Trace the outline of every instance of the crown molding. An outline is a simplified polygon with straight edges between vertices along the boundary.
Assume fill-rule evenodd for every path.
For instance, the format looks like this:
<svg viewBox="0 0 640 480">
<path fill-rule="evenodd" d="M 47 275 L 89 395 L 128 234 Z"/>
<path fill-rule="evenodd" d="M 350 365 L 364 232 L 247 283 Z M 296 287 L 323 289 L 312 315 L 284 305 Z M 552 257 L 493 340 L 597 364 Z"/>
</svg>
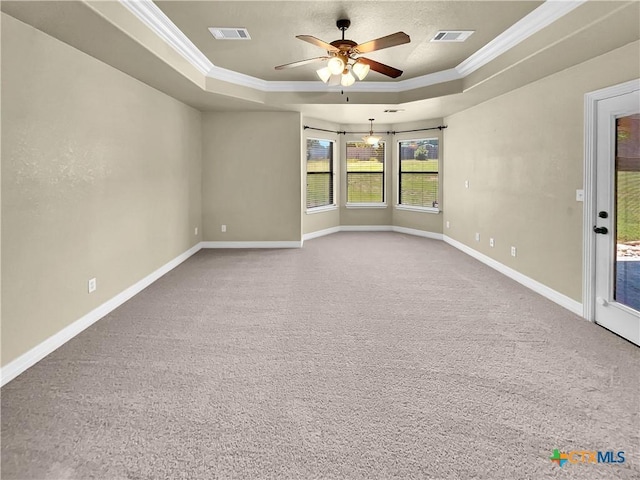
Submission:
<svg viewBox="0 0 640 480">
<path fill-rule="evenodd" d="M 588 0 L 548 0 L 462 62 L 455 68 L 395 82 L 358 82 L 348 88 L 350 92 L 390 93 L 399 93 L 463 78 L 475 71 L 584 3 Z M 319 81 L 269 81 L 220 67 L 213 64 L 189 39 L 155 4 L 152 0 L 118 0 L 137 17 L 202 73 L 206 77 L 266 92 L 316 92 L 339 91 L 344 87 L 330 87 Z"/>
<path fill-rule="evenodd" d="M 214 66 L 209 60 L 190 40 L 155 4 L 152 0 L 120 0 L 120 2 L 138 18 L 145 23 L 148 27 L 181 55 L 204 75 Z"/>
<path fill-rule="evenodd" d="M 513 25 L 461 63 L 455 68 L 462 77 L 469 75 L 499 56 L 576 8 L 588 0 L 548 0 Z"/>
</svg>

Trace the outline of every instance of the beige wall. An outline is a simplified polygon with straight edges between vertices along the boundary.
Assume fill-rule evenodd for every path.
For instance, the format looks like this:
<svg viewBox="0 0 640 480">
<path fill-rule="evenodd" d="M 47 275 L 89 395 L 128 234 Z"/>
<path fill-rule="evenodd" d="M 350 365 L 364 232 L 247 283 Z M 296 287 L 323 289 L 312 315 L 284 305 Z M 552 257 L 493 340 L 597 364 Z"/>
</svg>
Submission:
<svg viewBox="0 0 640 480">
<path fill-rule="evenodd" d="M 341 200 L 340 177 L 340 167 L 343 156 L 340 141 L 340 134 L 334 133 L 307 129 L 303 131 L 302 162 L 303 178 L 302 182 L 303 188 L 303 196 L 306 195 L 306 145 L 307 139 L 312 138 L 326 140 L 331 140 L 335 142 L 334 163 L 335 193 L 336 208 L 328 211 L 318 211 L 310 213 L 306 212 L 306 196 L 304 199 L 303 207 L 304 211 L 303 218 L 303 232 L 305 234 L 339 226 L 340 224 L 340 211 L 338 206 Z M 339 125 L 324 121 L 312 118 L 304 118 L 303 124 L 308 126 L 326 130 L 330 130 L 334 132 L 339 130 Z"/>
<path fill-rule="evenodd" d="M 193 231 L 201 222 L 200 161 L 201 156 L 200 113 L 65 44 L 2 13 L 2 366 L 18 357 L 196 244 L 200 239 Z M 98 288 L 94 294 L 87 294 L 87 280 L 96 276 Z"/>
<path fill-rule="evenodd" d="M 211 112 L 203 114 L 202 125 L 203 144 L 202 177 L 203 205 L 203 233 L 205 241 L 300 241 L 302 237 L 302 183 L 301 162 L 302 130 L 300 114 L 295 112 Z M 227 233 L 221 233 L 221 224 L 227 225 Z"/>
<path fill-rule="evenodd" d="M 447 118 L 448 129 L 444 131 L 445 150 L 444 220 L 451 223 L 445 234 L 475 249 L 577 301 L 581 301 L 582 265 L 582 203 L 576 201 L 576 189 L 583 189 L 583 138 L 584 120 L 583 105 L 584 93 L 640 77 L 640 44 L 635 42 Z M 517 246 L 517 257 L 510 257 L 511 245 Z M 489 248 L 489 237 L 495 237 L 495 248 Z M 480 242 L 475 242 L 476 231 L 482 236 Z M 470 181 L 468 190 L 464 185 L 465 180 Z"/>
</svg>

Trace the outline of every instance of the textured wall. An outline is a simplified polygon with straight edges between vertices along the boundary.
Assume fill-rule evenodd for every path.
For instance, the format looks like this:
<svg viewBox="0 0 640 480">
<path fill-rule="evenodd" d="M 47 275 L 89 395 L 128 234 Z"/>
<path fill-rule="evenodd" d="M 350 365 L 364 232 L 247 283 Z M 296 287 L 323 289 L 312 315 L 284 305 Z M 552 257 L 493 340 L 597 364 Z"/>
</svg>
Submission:
<svg viewBox="0 0 640 480">
<path fill-rule="evenodd" d="M 200 160 L 201 156 L 200 113 L 120 72 L 4 14 L 2 18 L 2 360 L 3 366 L 196 244 L 201 239 L 193 233 L 201 221 Z M 87 294 L 87 280 L 96 276 L 98 288 L 94 294 Z"/>
<path fill-rule="evenodd" d="M 576 189 L 583 189 L 583 165 L 584 93 L 640 77 L 640 44 L 635 42 L 444 119 L 449 128 L 444 133 L 445 149 L 444 220 L 450 222 L 450 229 L 445 228 L 445 234 L 576 300 L 581 302 L 583 203 L 576 201 Z M 511 245 L 517 246 L 517 258 L 510 255 Z M 495 237 L 495 248 L 489 248 L 489 237 Z M 480 242 L 475 241 L 476 231 L 482 236 Z M 469 188 L 465 188 L 465 180 L 469 180 Z"/>
<path fill-rule="evenodd" d="M 294 112 L 210 112 L 203 114 L 202 128 L 203 140 L 202 180 L 203 196 L 203 227 L 204 241 L 300 241 L 302 237 L 302 171 L 301 167 L 302 135 L 301 115 Z M 221 224 L 227 225 L 227 233 L 221 233 Z"/>
</svg>

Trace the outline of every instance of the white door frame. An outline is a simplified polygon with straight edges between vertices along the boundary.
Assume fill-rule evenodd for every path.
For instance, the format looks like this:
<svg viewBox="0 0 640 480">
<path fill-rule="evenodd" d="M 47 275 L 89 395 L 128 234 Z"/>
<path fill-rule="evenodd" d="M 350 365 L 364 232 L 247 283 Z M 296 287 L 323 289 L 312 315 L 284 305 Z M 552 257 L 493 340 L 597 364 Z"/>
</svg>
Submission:
<svg viewBox="0 0 640 480">
<path fill-rule="evenodd" d="M 640 78 L 585 94 L 585 100 L 584 109 L 585 113 L 584 150 L 584 197 L 583 220 L 583 317 L 590 321 L 595 322 L 595 277 L 596 273 L 595 264 L 596 255 L 594 234 L 592 230 L 596 216 L 596 175 L 597 119 L 597 107 L 598 101 L 630 93 L 640 89 Z"/>
</svg>

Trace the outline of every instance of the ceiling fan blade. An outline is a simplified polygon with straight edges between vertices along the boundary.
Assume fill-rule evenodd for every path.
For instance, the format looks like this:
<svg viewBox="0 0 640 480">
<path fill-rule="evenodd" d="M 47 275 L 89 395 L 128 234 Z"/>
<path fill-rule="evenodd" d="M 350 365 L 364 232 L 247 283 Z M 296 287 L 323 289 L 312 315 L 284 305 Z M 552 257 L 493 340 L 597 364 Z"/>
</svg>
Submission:
<svg viewBox="0 0 640 480">
<path fill-rule="evenodd" d="M 403 32 L 398 32 L 393 34 L 373 40 L 355 46 L 352 50 L 353 53 L 367 53 L 391 47 L 403 44 L 410 43 L 410 36 Z"/>
<path fill-rule="evenodd" d="M 403 71 L 395 68 L 364 57 L 358 58 L 358 62 L 363 63 L 369 65 L 370 69 L 382 74 L 383 74 L 392 78 L 396 78 L 402 75 Z"/>
<path fill-rule="evenodd" d="M 328 59 L 331 57 L 323 56 L 322 57 L 318 57 L 304 60 L 281 65 L 275 67 L 276 70 L 280 70 L 298 67 L 304 65 L 315 62 Z"/>
<path fill-rule="evenodd" d="M 299 35 L 295 37 L 297 38 L 322 48 L 330 52 L 338 52 L 339 49 L 330 44 L 310 35 Z"/>
</svg>

